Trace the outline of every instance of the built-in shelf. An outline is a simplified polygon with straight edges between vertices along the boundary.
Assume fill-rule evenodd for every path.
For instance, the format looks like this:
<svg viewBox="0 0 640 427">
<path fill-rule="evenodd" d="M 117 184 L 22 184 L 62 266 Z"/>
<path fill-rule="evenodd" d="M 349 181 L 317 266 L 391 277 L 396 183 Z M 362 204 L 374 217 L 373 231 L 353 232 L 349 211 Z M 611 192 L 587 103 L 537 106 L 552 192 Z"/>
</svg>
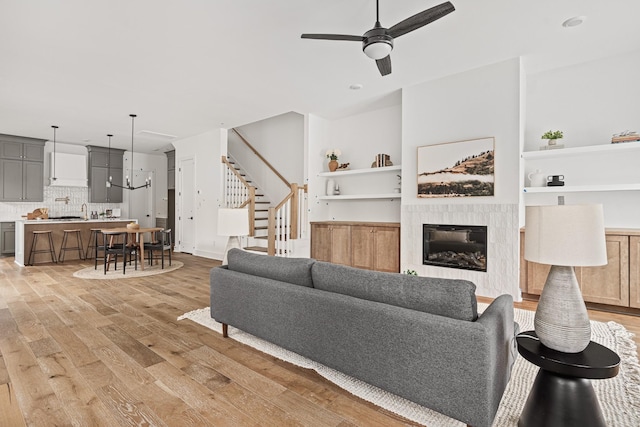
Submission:
<svg viewBox="0 0 640 427">
<path fill-rule="evenodd" d="M 636 184 L 618 184 L 586 185 L 565 186 L 549 187 L 524 187 L 524 193 L 552 193 L 585 192 L 598 192 L 621 191 L 629 191 L 640 190 L 640 183 Z"/>
<path fill-rule="evenodd" d="M 555 158 L 580 154 L 589 154 L 610 152 L 614 153 L 618 153 L 626 151 L 640 150 L 640 142 L 629 142 L 625 143 L 607 144 L 587 146 L 555 149 L 523 152 L 521 157 L 529 160 L 540 159 Z"/>
<path fill-rule="evenodd" d="M 381 167 L 373 168 L 357 169 L 349 170 L 337 170 L 333 172 L 320 172 L 317 176 L 324 177 L 333 177 L 351 175 L 365 174 L 376 173 L 380 173 L 394 171 L 398 171 L 402 170 L 401 165 L 394 165 L 392 166 Z"/>
<path fill-rule="evenodd" d="M 359 199 L 363 200 L 364 199 L 400 199 L 401 195 L 400 193 L 388 193 L 384 194 L 363 194 L 341 195 L 323 196 L 319 196 L 318 199 L 325 200 L 350 200 Z"/>
</svg>

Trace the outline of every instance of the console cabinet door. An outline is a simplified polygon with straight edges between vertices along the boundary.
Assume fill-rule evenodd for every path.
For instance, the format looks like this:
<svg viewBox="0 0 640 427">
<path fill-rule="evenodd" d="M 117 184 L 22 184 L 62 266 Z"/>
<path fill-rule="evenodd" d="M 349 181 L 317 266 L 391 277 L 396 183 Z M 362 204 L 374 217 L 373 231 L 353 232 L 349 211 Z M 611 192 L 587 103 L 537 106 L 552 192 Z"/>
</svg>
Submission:
<svg viewBox="0 0 640 427">
<path fill-rule="evenodd" d="M 640 308 L 640 236 L 630 236 L 630 254 L 629 258 L 630 276 L 630 307 Z"/>
<path fill-rule="evenodd" d="M 322 224 L 312 224 L 311 252 L 311 257 L 321 261 L 331 262 L 336 264 L 351 265 L 351 227 L 348 225 Z"/>
<path fill-rule="evenodd" d="M 629 307 L 629 236 L 607 235 L 606 240 L 608 262 L 605 266 L 591 267 L 584 267 L 576 268 L 576 275 L 585 301 L 589 302 Z"/>
<path fill-rule="evenodd" d="M 374 232 L 374 246 L 373 250 L 374 256 L 374 270 L 388 272 L 400 272 L 400 227 L 392 227 L 376 226 Z"/>
<path fill-rule="evenodd" d="M 358 268 L 388 272 L 399 272 L 400 266 L 400 230 L 398 227 L 372 226 L 359 226 L 353 225 L 351 229 L 352 266 Z"/>
<path fill-rule="evenodd" d="M 7 222 L 5 223 L 0 223 L 0 254 L 5 256 L 9 255 L 13 255 L 15 252 L 15 222 Z"/>
</svg>

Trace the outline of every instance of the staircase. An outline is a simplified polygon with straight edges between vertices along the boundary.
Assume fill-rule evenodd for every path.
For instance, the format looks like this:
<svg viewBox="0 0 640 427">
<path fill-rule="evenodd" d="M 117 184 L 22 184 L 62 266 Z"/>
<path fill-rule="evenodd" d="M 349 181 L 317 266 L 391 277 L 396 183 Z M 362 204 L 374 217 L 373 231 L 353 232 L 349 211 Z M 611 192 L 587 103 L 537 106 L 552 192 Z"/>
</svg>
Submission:
<svg viewBox="0 0 640 427">
<path fill-rule="evenodd" d="M 307 186 L 299 186 L 294 183 L 290 183 L 277 171 L 239 134 L 237 130 L 233 129 L 240 138 L 253 152 L 287 187 L 289 194 L 275 206 L 262 193 L 254 183 L 248 172 L 243 170 L 237 162 L 230 156 L 222 158 L 222 162 L 225 166 L 225 185 L 223 206 L 227 208 L 246 208 L 249 212 L 249 233 L 248 242 L 245 249 L 251 251 L 286 257 L 291 253 L 291 241 L 299 238 L 304 235 L 306 220 L 306 200 Z"/>
</svg>

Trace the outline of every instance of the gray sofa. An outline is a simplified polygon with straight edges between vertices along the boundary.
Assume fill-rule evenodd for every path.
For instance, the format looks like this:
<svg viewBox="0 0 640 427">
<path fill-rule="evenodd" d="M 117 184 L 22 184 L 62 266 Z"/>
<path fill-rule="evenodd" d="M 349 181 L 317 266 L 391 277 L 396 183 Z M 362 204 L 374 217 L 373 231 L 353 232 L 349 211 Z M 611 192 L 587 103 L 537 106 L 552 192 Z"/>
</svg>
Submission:
<svg viewBox="0 0 640 427">
<path fill-rule="evenodd" d="M 228 253 L 228 265 L 211 269 L 210 276 L 212 318 L 225 325 L 230 325 L 347 374 L 472 426 L 487 427 L 491 425 L 510 375 L 515 356 L 514 336 L 518 327 L 513 321 L 513 301 L 510 295 L 499 296 L 479 317 L 476 308 L 475 285 L 469 281 L 420 277 L 363 270 L 302 258 L 284 258 L 263 256 L 234 249 Z"/>
</svg>

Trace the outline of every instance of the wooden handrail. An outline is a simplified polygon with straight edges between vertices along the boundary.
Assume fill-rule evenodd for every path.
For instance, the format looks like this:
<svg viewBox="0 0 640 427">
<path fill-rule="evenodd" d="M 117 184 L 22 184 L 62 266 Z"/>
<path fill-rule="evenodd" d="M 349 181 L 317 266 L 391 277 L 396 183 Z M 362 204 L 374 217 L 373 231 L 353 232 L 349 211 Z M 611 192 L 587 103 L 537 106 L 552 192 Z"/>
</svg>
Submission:
<svg viewBox="0 0 640 427">
<path fill-rule="evenodd" d="M 246 187 L 251 187 L 251 186 L 244 178 L 227 159 L 225 155 L 220 158 L 222 159 L 222 163 L 227 165 L 228 167 L 236 176 Z"/>
<path fill-rule="evenodd" d="M 291 184 L 257 151 L 239 132 L 237 129 L 233 128 L 232 129 L 239 137 L 243 142 L 271 171 L 283 181 L 286 186 L 290 188 Z"/>
</svg>

